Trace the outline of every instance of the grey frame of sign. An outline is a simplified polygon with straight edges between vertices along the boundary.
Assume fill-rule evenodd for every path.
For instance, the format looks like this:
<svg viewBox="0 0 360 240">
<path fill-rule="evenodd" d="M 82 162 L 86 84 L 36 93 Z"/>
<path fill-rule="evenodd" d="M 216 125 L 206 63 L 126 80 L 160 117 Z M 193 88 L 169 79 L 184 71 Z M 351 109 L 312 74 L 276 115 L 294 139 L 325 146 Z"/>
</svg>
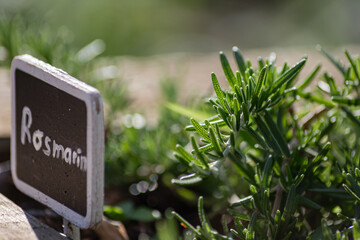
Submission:
<svg viewBox="0 0 360 240">
<path fill-rule="evenodd" d="M 84 229 L 92 227 L 101 221 L 103 213 L 104 164 L 104 122 L 102 100 L 98 90 L 74 78 L 65 72 L 41 61 L 29 55 L 23 55 L 14 58 L 11 69 L 12 101 L 12 122 L 11 145 L 11 167 L 13 180 L 17 188 L 29 196 L 53 209 L 57 213 L 77 226 Z M 16 74 L 19 70 L 35 79 L 43 82 L 55 88 L 55 91 L 63 92 L 83 102 L 86 107 L 86 123 L 84 123 L 84 128 L 86 132 L 86 154 L 85 165 L 82 165 L 85 170 L 84 180 L 86 179 L 86 206 L 85 215 L 78 212 L 34 187 L 30 183 L 23 180 L 18 177 L 18 171 L 22 166 L 17 166 L 18 162 L 18 153 L 19 133 L 16 132 L 17 126 L 17 118 L 16 101 Z M 70 162 L 78 155 L 70 151 Z M 38 154 L 34 139 L 33 134 L 34 154 Z M 46 140 L 41 140 L 46 135 L 46 131 L 44 136 L 37 140 L 36 144 Z M 48 186 L 48 188 L 55 188 L 51 191 L 56 191 L 57 186 Z M 43 184 L 47 184 L 46 179 L 42 179 Z M 64 159 L 64 149 L 63 154 L 59 159 Z M 23 116 L 26 109 L 26 105 L 23 110 Z M 25 136 L 23 140 L 26 139 L 26 134 L 20 133 Z M 42 115 L 41 111 L 35 114 Z M 33 157 L 32 161 L 38 160 Z M 63 180 L 58 178 L 59 183 Z M 67 165 L 62 161 L 63 166 Z M 26 170 L 31 172 L 31 168 Z M 51 172 L 52 168 L 47 170 Z M 39 178 L 41 176 L 32 176 Z M 30 136 L 28 141 L 31 142 Z M 30 92 L 28 96 L 32 96 Z M 29 161 L 32 159 L 28 157 Z"/>
</svg>

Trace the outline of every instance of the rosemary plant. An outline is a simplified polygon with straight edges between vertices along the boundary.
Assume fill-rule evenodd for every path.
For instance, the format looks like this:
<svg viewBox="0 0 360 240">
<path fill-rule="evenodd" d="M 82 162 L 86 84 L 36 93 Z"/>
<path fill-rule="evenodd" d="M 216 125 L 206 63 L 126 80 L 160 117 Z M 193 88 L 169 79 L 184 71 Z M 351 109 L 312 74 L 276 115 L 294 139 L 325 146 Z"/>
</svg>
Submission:
<svg viewBox="0 0 360 240">
<path fill-rule="evenodd" d="M 276 56 L 272 55 L 266 60 L 259 58 L 256 64 L 245 61 L 239 49 L 234 46 L 233 53 L 239 71 L 233 72 L 224 53 L 220 52 L 220 60 L 229 88 L 225 89 L 220 86 L 216 75 L 212 72 L 211 77 L 216 96 L 208 100 L 216 112 L 214 116 L 201 122 L 191 119 L 191 124 L 184 129 L 195 133 L 187 147 L 177 145 L 174 157 L 188 168 L 188 173 L 172 180 L 173 183 L 183 185 L 200 184 L 204 179 L 215 178 L 220 184 L 227 210 L 223 217 L 223 230 L 213 228 L 204 210 L 204 200 L 200 196 L 198 203 L 200 225 L 195 227 L 177 213 L 172 212 L 186 229 L 186 239 L 360 239 L 360 230 L 358 222 L 360 215 L 360 169 L 360 125 L 359 112 L 360 58 L 354 58 L 346 51 L 348 65 L 343 65 L 323 49 L 318 47 L 338 69 L 344 79 L 335 81 L 330 74 L 324 72 L 318 85 L 309 89 L 309 86 L 319 74 L 321 66 L 315 66 L 313 71 L 303 79 L 299 74 L 307 61 L 307 56 L 291 67 L 286 62 L 281 68 L 275 65 Z M 237 187 L 245 185 L 249 191 Z M 341 88 L 336 84 L 343 82 Z"/>
</svg>

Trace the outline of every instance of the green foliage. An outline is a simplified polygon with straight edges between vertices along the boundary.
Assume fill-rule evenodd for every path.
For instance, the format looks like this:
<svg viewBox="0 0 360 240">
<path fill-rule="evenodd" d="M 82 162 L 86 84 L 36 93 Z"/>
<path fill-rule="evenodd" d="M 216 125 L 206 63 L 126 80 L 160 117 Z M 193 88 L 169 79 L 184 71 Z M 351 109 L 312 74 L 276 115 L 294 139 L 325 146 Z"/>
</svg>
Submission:
<svg viewBox="0 0 360 240">
<path fill-rule="evenodd" d="M 16 56 L 22 54 L 29 54 L 57 67 L 64 69 L 72 75 L 82 79 L 88 79 L 92 76 L 89 75 L 93 67 L 93 60 L 105 50 L 105 46 L 102 40 L 96 40 L 92 42 L 80 49 L 74 48 L 71 43 L 71 34 L 66 28 L 52 29 L 44 23 L 27 23 L 23 18 L 18 15 L 11 16 L 1 15 L 0 18 L 0 45 L 2 48 L 2 55 L 0 60 L 0 64 L 7 66 L 10 66 L 12 59 Z"/>
<path fill-rule="evenodd" d="M 178 142 L 185 143 L 187 138 L 186 132 L 182 131 L 181 124 L 184 124 L 185 118 L 178 114 L 168 109 L 169 104 L 176 104 L 177 99 L 173 99 L 177 94 L 178 88 L 175 87 L 175 81 L 169 78 L 163 81 L 162 95 L 164 103 L 159 109 L 158 118 L 156 123 L 151 123 L 142 115 L 138 113 L 130 114 L 121 109 L 115 114 L 116 112 L 109 117 L 105 155 L 106 160 L 105 170 L 106 186 L 125 186 L 145 180 L 150 184 L 158 184 L 158 176 L 162 176 L 165 171 L 171 172 L 178 173 L 177 166 L 175 162 L 169 160 L 172 148 L 173 150 Z M 115 107 L 109 107 L 114 111 Z"/>
<path fill-rule="evenodd" d="M 179 238 L 179 232 L 175 218 L 172 216 L 170 211 L 166 211 L 168 212 L 165 212 L 165 219 L 162 220 L 157 222 L 156 225 L 157 239 L 160 240 L 178 240 Z"/>
<path fill-rule="evenodd" d="M 203 205 L 203 197 L 199 197 L 198 204 L 198 215 L 201 225 L 202 226 L 199 226 L 195 227 L 188 222 L 177 213 L 176 212 L 172 212 L 176 219 L 177 219 L 182 222 L 184 227 L 194 234 L 197 238 L 204 240 L 217 239 L 227 239 L 226 236 L 219 233 L 212 227 L 205 214 L 204 208 Z M 229 233 L 228 230 L 225 232 Z"/>
<path fill-rule="evenodd" d="M 274 55 L 264 61 L 260 58 L 257 67 L 244 59 L 238 48 L 234 47 L 233 52 L 239 71 L 233 72 L 224 53 L 220 51 L 220 60 L 229 89 L 222 88 L 215 73 L 210 74 L 216 95 L 208 100 L 216 112 L 215 116 L 203 120 L 191 118 L 191 125 L 186 127 L 187 131 L 195 132 L 198 137 L 192 136 L 189 146 L 184 147 L 177 145 L 175 158 L 187 168 L 187 173 L 173 180 L 175 184 L 188 186 L 195 183 L 200 184 L 208 179 L 215 179 L 219 184 L 214 187 L 214 192 L 220 187 L 223 201 L 231 221 L 225 222 L 222 234 L 211 226 L 203 208 L 203 198 L 199 197 L 199 217 L 201 225 L 196 227 L 175 212 L 174 216 L 198 239 L 358 239 L 360 230 L 358 223 L 360 211 L 360 152 L 359 85 L 360 57 L 354 58 L 345 50 L 348 65 L 343 65 L 322 48 L 318 48 L 337 68 L 343 78 L 343 86 L 328 73 L 324 72 L 316 88 L 309 91 L 308 87 L 319 74 L 321 65 L 317 65 L 308 76 L 303 77 L 300 73 L 306 62 L 306 57 L 290 67 L 286 62 L 281 69 L 276 66 Z M 235 227 L 229 230 L 227 225 Z M 244 190 L 243 186 L 247 186 L 248 191 Z M 220 214 L 213 211 L 211 215 Z"/>
<path fill-rule="evenodd" d="M 104 215 L 112 219 L 119 221 L 125 221 L 132 220 L 144 222 L 149 222 L 157 220 L 161 218 L 161 215 L 159 211 L 151 209 L 145 206 L 135 207 L 133 202 L 128 201 L 120 203 L 116 206 L 105 206 L 104 209 Z"/>
</svg>

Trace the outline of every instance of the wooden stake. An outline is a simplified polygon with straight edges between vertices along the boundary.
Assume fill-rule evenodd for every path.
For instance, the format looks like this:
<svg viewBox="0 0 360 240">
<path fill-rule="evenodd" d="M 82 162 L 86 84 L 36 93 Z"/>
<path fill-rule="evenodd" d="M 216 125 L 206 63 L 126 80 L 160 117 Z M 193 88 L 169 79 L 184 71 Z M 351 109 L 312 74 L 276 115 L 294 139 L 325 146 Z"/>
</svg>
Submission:
<svg viewBox="0 0 360 240">
<path fill-rule="evenodd" d="M 64 233 L 65 235 L 73 240 L 80 240 L 80 231 L 79 227 L 76 226 L 64 218 L 63 217 Z"/>
</svg>

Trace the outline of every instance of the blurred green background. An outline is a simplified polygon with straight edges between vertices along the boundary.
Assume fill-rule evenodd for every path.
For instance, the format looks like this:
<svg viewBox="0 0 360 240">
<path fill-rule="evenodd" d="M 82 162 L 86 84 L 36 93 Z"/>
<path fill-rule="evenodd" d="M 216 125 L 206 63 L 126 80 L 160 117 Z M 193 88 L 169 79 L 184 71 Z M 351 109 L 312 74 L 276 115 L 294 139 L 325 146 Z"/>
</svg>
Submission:
<svg viewBox="0 0 360 240">
<path fill-rule="evenodd" d="M 360 17 L 358 13 L 360 8 L 360 0 L 320 0 L 316 1 L 308 0 L 289 1 L 279 0 L 264 0 L 260 1 L 242 0 L 225 0 L 221 1 L 211 0 L 104 0 L 60 0 L 49 1 L 37 0 L 15 0 L 11 1 L 1 0 L 0 5 L 0 10 L 7 14 L 18 14 L 25 18 L 30 26 L 46 22 L 50 28 L 57 28 L 63 26 L 71 32 L 73 44 L 78 47 L 82 47 L 91 41 L 99 38 L 105 41 L 106 47 L 105 55 L 134 55 L 141 56 L 172 52 L 213 52 L 222 49 L 229 49 L 235 44 L 242 49 L 249 48 L 261 48 L 281 46 L 314 46 L 318 44 L 333 46 L 348 44 L 356 44 L 360 42 Z"/>
</svg>

